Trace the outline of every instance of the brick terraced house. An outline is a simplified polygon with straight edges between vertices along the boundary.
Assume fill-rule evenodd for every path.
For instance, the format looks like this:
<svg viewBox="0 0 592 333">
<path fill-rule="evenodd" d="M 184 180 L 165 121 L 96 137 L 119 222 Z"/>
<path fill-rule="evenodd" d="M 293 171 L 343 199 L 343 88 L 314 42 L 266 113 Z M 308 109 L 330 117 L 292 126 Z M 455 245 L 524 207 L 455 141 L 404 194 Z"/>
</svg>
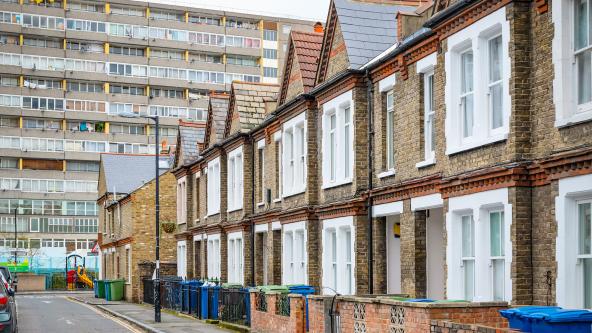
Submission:
<svg viewBox="0 0 592 333">
<path fill-rule="evenodd" d="M 204 149 L 194 163 L 174 168 L 175 177 L 193 182 L 193 196 L 186 195 L 185 216 L 197 216 L 178 237 L 192 244 L 193 253 L 186 252 L 188 277 L 219 277 L 222 281 L 249 284 L 311 284 L 322 294 L 369 294 L 402 293 L 415 297 L 480 301 L 506 301 L 516 304 L 557 304 L 561 306 L 592 308 L 592 35 L 592 3 L 588 0 L 551 0 L 521 1 L 503 0 L 414 2 L 394 1 L 332 0 L 324 30 L 317 26 L 316 33 L 292 31 L 280 89 L 260 84 L 234 83 L 227 104 L 210 104 Z"/>
</svg>

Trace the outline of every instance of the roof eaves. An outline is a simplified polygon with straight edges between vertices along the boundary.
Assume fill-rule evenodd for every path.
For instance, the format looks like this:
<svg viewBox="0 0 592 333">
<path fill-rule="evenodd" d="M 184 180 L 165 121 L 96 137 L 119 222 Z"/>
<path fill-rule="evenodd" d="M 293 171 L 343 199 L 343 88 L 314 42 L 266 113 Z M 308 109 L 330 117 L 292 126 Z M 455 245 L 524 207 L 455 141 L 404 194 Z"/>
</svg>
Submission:
<svg viewBox="0 0 592 333">
<path fill-rule="evenodd" d="M 444 21 L 450 17 L 456 14 L 474 3 L 478 2 L 480 0 L 460 0 L 434 15 L 429 19 L 425 22 L 423 26 L 427 28 L 432 28 L 436 26 Z"/>
</svg>

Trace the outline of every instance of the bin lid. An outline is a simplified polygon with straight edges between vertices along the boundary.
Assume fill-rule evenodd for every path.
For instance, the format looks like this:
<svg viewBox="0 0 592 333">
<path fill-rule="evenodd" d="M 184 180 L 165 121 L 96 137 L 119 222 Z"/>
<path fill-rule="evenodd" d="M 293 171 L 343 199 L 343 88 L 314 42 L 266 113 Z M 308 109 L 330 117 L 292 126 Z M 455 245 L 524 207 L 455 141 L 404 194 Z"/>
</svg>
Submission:
<svg viewBox="0 0 592 333">
<path fill-rule="evenodd" d="M 533 313 L 525 317 L 535 319 L 541 319 L 551 323 L 579 322 L 588 322 L 592 323 L 592 311 L 586 310 L 575 310 L 561 309 L 554 312 L 544 313 Z"/>
<path fill-rule="evenodd" d="M 408 302 L 417 302 L 426 303 L 435 302 L 434 300 L 430 299 L 424 299 L 419 298 L 415 299 L 409 299 L 405 301 Z"/>
<path fill-rule="evenodd" d="M 522 307 L 519 307 L 502 310 L 499 311 L 501 315 L 507 318 L 513 316 L 525 316 L 534 313 L 540 313 L 544 314 L 545 313 L 555 312 L 562 309 L 560 307 L 552 306 L 526 306 Z"/>
</svg>

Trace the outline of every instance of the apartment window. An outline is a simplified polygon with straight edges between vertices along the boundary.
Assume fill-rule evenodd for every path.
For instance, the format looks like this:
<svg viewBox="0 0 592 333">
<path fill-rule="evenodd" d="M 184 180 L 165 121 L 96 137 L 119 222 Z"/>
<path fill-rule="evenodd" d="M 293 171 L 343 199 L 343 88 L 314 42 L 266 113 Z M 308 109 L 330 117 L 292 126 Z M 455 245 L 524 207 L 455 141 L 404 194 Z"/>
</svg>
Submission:
<svg viewBox="0 0 592 333">
<path fill-rule="evenodd" d="M 147 66 L 137 65 L 125 64 L 109 63 L 109 73 L 110 75 L 133 76 L 146 77 L 148 68 Z"/>
<path fill-rule="evenodd" d="M 54 30 L 64 30 L 64 18 L 37 15 L 23 14 L 23 27 L 29 27 L 45 29 Z"/>
<path fill-rule="evenodd" d="M 187 186 L 186 177 L 182 177 L 184 178 L 179 179 L 177 185 L 177 223 L 179 224 L 186 223 L 187 219 Z"/>
<path fill-rule="evenodd" d="M 261 47 L 261 43 L 260 39 L 251 38 L 238 36 L 226 36 L 226 46 L 232 47 L 253 48 L 259 48 Z"/>
<path fill-rule="evenodd" d="M 190 15 L 189 17 L 189 21 L 190 23 L 206 25 L 210 25 L 219 26 L 220 24 L 220 19 L 218 18 L 204 16 Z"/>
<path fill-rule="evenodd" d="M 109 103 L 109 114 L 116 115 L 123 113 L 127 114 L 132 112 L 138 114 L 143 115 L 147 114 L 147 106 L 145 105 L 141 105 L 126 103 Z"/>
<path fill-rule="evenodd" d="M 298 222 L 284 225 L 284 229 L 283 240 L 284 238 L 283 255 L 284 261 L 283 265 L 282 284 L 306 284 L 307 280 L 307 272 L 306 231 L 305 222 Z"/>
<path fill-rule="evenodd" d="M 226 59 L 228 65 L 229 64 L 237 65 L 242 66 L 247 66 L 256 67 L 259 65 L 257 59 L 258 58 L 253 57 L 234 55 L 228 55 Z"/>
<path fill-rule="evenodd" d="M 108 49 L 111 54 L 115 54 L 127 56 L 134 56 L 143 57 L 145 54 L 145 49 L 143 48 L 132 47 L 118 46 L 112 46 Z"/>
<path fill-rule="evenodd" d="M 166 78 L 173 79 L 177 79 L 186 80 L 188 77 L 188 71 L 176 68 L 160 67 L 150 66 L 149 76 L 152 77 Z M 189 78 L 191 81 L 191 76 Z"/>
<path fill-rule="evenodd" d="M 207 216 L 212 215 L 220 213 L 220 158 L 218 157 L 212 161 L 208 162 L 207 177 Z"/>
<path fill-rule="evenodd" d="M 78 100 L 74 100 L 68 99 L 66 102 L 66 110 L 69 111 L 93 112 L 106 112 L 106 103 L 97 101 Z"/>
<path fill-rule="evenodd" d="M 192 62 L 196 62 L 214 63 L 219 64 L 223 61 L 221 61 L 222 56 L 218 55 L 203 53 L 190 53 L 189 56 L 189 60 Z"/>
<path fill-rule="evenodd" d="M 141 9 L 137 8 L 126 7 L 112 6 L 111 7 L 111 14 L 115 15 L 132 16 L 138 16 L 140 17 L 145 16 L 145 11 Z"/>
<path fill-rule="evenodd" d="M 263 51 L 263 57 L 269 59 L 277 59 L 277 50 L 275 49 L 270 49 L 264 48 Z"/>
<path fill-rule="evenodd" d="M 209 235 L 207 245 L 207 272 L 208 278 L 213 279 L 219 279 L 221 276 L 221 270 L 220 266 L 221 262 L 220 243 L 220 235 L 218 234 L 216 235 Z"/>
<path fill-rule="evenodd" d="M 492 292 L 494 301 L 505 301 L 505 268 L 504 233 L 504 215 L 503 211 L 489 211 L 490 259 L 492 274 Z"/>
<path fill-rule="evenodd" d="M 86 161 L 68 161 L 66 165 L 66 170 L 68 171 L 85 172 L 98 172 L 99 170 L 99 164 L 98 162 Z"/>
<path fill-rule="evenodd" d="M 99 83 L 78 82 L 76 81 L 68 81 L 67 84 L 67 90 L 71 92 L 76 92 L 97 93 L 102 93 L 103 91 L 103 84 Z"/>
<path fill-rule="evenodd" d="M 236 210 L 242 209 L 243 205 L 243 153 L 242 146 L 228 153 L 228 180 L 227 184 L 228 208 L 228 212 Z"/>
<path fill-rule="evenodd" d="M 18 13 L 14 13 L 1 11 L 0 14 L 0 23 L 17 24 L 21 24 L 21 15 Z"/>
<path fill-rule="evenodd" d="M 0 86 L 11 87 L 17 87 L 18 85 L 18 78 L 16 77 L 14 77 L 0 76 Z"/>
<path fill-rule="evenodd" d="M 57 40 L 38 38 L 32 38 L 28 37 L 23 39 L 23 45 L 26 46 L 36 47 L 43 48 L 61 48 L 62 44 Z"/>
<path fill-rule="evenodd" d="M 141 144 L 131 143 L 122 143 L 111 142 L 109 145 L 109 152 L 115 153 L 128 154 L 154 154 L 155 149 L 154 145 Z"/>
<path fill-rule="evenodd" d="M 243 29 L 248 29 L 257 30 L 258 26 L 256 22 L 252 22 L 244 20 L 238 19 L 232 19 L 230 18 L 226 20 L 226 27 L 238 28 Z"/>
<path fill-rule="evenodd" d="M 18 167 L 18 159 L 16 158 L 4 157 L 0 157 L 0 169 L 17 169 Z"/>
<path fill-rule="evenodd" d="M 282 188 L 284 197 L 303 192 L 306 187 L 306 147 L 305 114 L 303 113 L 290 120 L 283 125 L 283 154 L 282 158 L 283 172 L 283 181 Z"/>
<path fill-rule="evenodd" d="M 64 111 L 64 100 L 60 99 L 49 98 L 39 97 L 22 97 L 22 108 L 27 109 L 32 109 L 54 111 Z"/>
<path fill-rule="evenodd" d="M 386 93 L 386 148 L 387 156 L 386 161 L 387 169 L 394 169 L 394 96 L 392 90 Z"/>
<path fill-rule="evenodd" d="M 117 85 L 111 85 L 110 88 L 110 93 L 115 94 L 119 94 L 134 95 L 141 96 L 145 95 L 145 89 L 146 88 L 137 86 Z"/>
<path fill-rule="evenodd" d="M 275 30 L 269 30 L 265 29 L 264 32 L 264 40 L 271 41 L 277 41 L 277 31 Z"/>
<path fill-rule="evenodd" d="M 228 283 L 244 284 L 244 274 L 243 265 L 244 261 L 242 232 L 235 232 L 228 235 Z"/>
<path fill-rule="evenodd" d="M 23 121 L 23 128 L 32 129 L 58 130 L 61 129 L 61 122 L 58 120 L 43 119 L 25 118 Z"/>
<path fill-rule="evenodd" d="M 424 160 L 432 160 L 435 156 L 435 126 L 434 121 L 435 121 L 434 98 L 434 75 L 433 71 L 428 73 L 424 74 Z"/>
<path fill-rule="evenodd" d="M 73 11 L 90 12 L 104 12 L 104 6 L 102 5 L 89 3 L 77 2 L 71 2 L 67 4 L 69 9 Z"/>
<path fill-rule="evenodd" d="M 184 52 L 180 51 L 169 50 L 159 49 L 153 49 L 155 50 L 151 50 L 150 55 L 151 58 L 161 58 L 175 60 L 183 60 L 184 58 Z"/>
<path fill-rule="evenodd" d="M 110 127 L 109 132 L 115 134 L 120 134 L 141 135 L 145 135 L 145 127 L 141 125 L 116 124 L 111 123 Z"/>
<path fill-rule="evenodd" d="M 75 41 L 67 40 L 66 45 L 66 49 L 68 50 L 79 51 L 83 53 L 89 52 L 90 53 L 100 53 L 104 52 L 104 48 L 103 44 L 97 43 L 87 42 Z"/>
<path fill-rule="evenodd" d="M 16 118 L 0 116 L 0 127 L 15 128 L 19 127 L 19 122 L 18 118 Z"/>
<path fill-rule="evenodd" d="M 446 58 L 446 85 L 449 92 L 446 97 L 447 109 L 453 110 L 450 117 L 446 117 L 446 126 L 447 154 L 452 154 L 457 152 L 471 149 L 506 139 L 509 131 L 510 97 L 508 92 L 509 78 L 508 51 L 509 29 L 504 7 L 487 16 L 487 20 L 481 20 L 462 30 L 451 39 Z"/>
<path fill-rule="evenodd" d="M 188 41 L 192 44 L 200 44 L 205 45 L 220 46 L 220 47 L 224 46 L 225 36 L 223 35 L 205 33 L 195 32 L 188 32 Z M 232 36 L 227 36 L 230 37 Z"/>
<path fill-rule="evenodd" d="M 278 69 L 274 67 L 264 67 L 264 77 L 266 77 L 277 78 L 278 74 Z"/>
<path fill-rule="evenodd" d="M 355 294 L 355 267 L 354 240 L 353 217 L 344 217 L 323 221 L 323 254 L 322 252 L 323 263 L 322 267 L 323 273 L 323 285 L 329 287 L 325 292 L 329 294 L 337 293 L 343 295 L 350 295 Z"/>
<path fill-rule="evenodd" d="M 148 39 L 149 31 L 148 27 L 131 25 L 124 24 L 110 23 L 109 34 L 113 36 L 118 36 L 123 37 L 143 39 Z"/>
<path fill-rule="evenodd" d="M 353 103 L 351 90 L 324 104 L 323 125 L 323 158 L 322 162 L 323 170 L 323 187 L 330 187 L 350 183 L 353 171 L 353 143 L 352 110 Z"/>
<path fill-rule="evenodd" d="M 183 90 L 173 89 L 157 88 L 154 88 L 150 89 L 150 96 L 153 97 L 173 98 L 174 99 L 182 99 L 184 98 L 184 94 Z"/>
<path fill-rule="evenodd" d="M 21 56 L 17 54 L 4 53 L 0 53 L 0 64 L 4 65 L 15 66 L 21 66 Z"/>
<path fill-rule="evenodd" d="M 470 301 L 474 300 L 475 290 L 475 247 L 474 242 L 475 236 L 473 215 L 465 215 L 461 217 L 462 229 L 462 241 L 461 246 L 462 250 L 461 259 L 463 270 L 464 299 Z"/>
<path fill-rule="evenodd" d="M 62 88 L 62 81 L 60 80 L 41 79 L 31 78 L 25 78 L 23 83 L 24 87 L 26 87 L 32 89 L 52 89 L 61 90 Z"/>
<path fill-rule="evenodd" d="M 11 35 L 7 35 L 1 34 L 0 37 L 0 45 L 18 45 L 19 43 L 19 37 L 17 36 Z"/>
<path fill-rule="evenodd" d="M 7 107 L 21 107 L 21 97 L 17 95 L 0 95 L 0 106 Z"/>
<path fill-rule="evenodd" d="M 100 22 L 83 20 L 71 19 L 67 19 L 67 29 L 70 30 L 105 33 L 106 31 L 106 25 L 104 22 Z"/>
<path fill-rule="evenodd" d="M 184 13 L 180 13 L 164 11 L 156 10 L 152 10 L 150 14 L 150 18 L 156 20 L 163 20 L 174 21 L 183 22 L 185 21 L 185 17 Z"/>
</svg>

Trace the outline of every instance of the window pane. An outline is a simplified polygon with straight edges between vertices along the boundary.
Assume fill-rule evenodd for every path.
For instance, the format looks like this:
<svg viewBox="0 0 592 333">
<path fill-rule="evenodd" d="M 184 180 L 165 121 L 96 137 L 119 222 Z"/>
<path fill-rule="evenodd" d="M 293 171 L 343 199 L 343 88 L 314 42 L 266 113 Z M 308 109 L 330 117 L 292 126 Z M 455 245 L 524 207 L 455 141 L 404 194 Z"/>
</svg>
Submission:
<svg viewBox="0 0 592 333">
<path fill-rule="evenodd" d="M 574 0 L 575 6 L 575 46 L 576 50 L 581 49 L 589 45 L 589 27 L 590 21 L 588 17 L 589 11 L 588 5 L 589 0 Z"/>
<path fill-rule="evenodd" d="M 461 55 L 461 73 L 462 71 L 461 91 L 462 93 L 473 92 L 473 52 L 466 52 Z"/>
<path fill-rule="evenodd" d="M 465 300 L 472 301 L 474 297 L 474 282 L 475 268 L 475 264 L 473 260 L 465 260 L 464 263 L 464 288 Z"/>
<path fill-rule="evenodd" d="M 592 258 L 583 259 L 584 279 L 584 308 L 591 309 L 592 307 Z"/>
<path fill-rule="evenodd" d="M 578 85 L 578 104 L 582 104 L 587 103 L 592 101 L 592 50 L 588 50 L 588 51 L 581 53 L 576 56 L 577 65 Z"/>
<path fill-rule="evenodd" d="M 491 123 L 492 129 L 500 128 L 503 124 L 503 112 L 502 108 L 503 94 L 503 87 L 501 82 L 490 87 L 491 109 L 491 118 L 492 116 Z"/>
<path fill-rule="evenodd" d="M 578 205 L 579 234 L 579 254 L 592 254 L 591 247 L 592 228 L 591 211 L 592 203 L 583 203 Z"/>
<path fill-rule="evenodd" d="M 463 127 L 463 137 L 468 137 L 472 136 L 473 122 L 473 95 L 468 95 L 463 98 L 462 104 L 463 108 L 462 107 Z"/>
<path fill-rule="evenodd" d="M 502 36 L 497 36 L 499 37 L 494 38 L 489 41 L 489 75 L 490 73 L 489 81 L 493 82 L 501 80 L 501 75 L 502 63 L 501 65 L 502 49 Z"/>
<path fill-rule="evenodd" d="M 473 226 L 473 220 L 471 215 L 462 217 L 462 257 L 474 257 L 474 245 L 473 239 L 474 235 Z"/>
<path fill-rule="evenodd" d="M 490 215 L 490 256 L 494 257 L 504 256 L 503 239 L 503 212 L 491 212 Z"/>
</svg>

